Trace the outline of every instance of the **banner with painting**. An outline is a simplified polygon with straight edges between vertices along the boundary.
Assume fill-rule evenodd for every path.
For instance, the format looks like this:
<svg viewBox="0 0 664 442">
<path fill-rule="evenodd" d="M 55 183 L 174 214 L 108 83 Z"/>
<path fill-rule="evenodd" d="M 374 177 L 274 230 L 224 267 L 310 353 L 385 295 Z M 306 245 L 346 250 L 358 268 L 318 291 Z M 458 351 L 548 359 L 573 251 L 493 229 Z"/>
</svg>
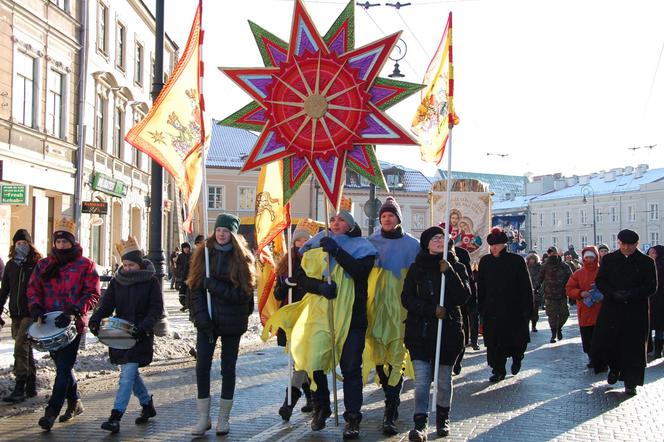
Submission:
<svg viewBox="0 0 664 442">
<path fill-rule="evenodd" d="M 489 192 L 451 192 L 450 229 L 450 234 L 455 246 L 463 248 L 469 252 L 472 262 L 477 263 L 481 257 L 489 252 L 488 245 L 486 239 L 491 227 L 491 198 Z M 446 210 L 446 192 L 432 192 L 432 211 L 435 224 L 443 222 L 442 218 Z"/>
<path fill-rule="evenodd" d="M 527 246 L 527 245 L 524 239 L 524 230 L 525 215 L 501 215 L 492 217 L 492 227 L 500 226 L 504 230 L 508 238 L 508 250 L 514 253 L 522 252 Z"/>
</svg>

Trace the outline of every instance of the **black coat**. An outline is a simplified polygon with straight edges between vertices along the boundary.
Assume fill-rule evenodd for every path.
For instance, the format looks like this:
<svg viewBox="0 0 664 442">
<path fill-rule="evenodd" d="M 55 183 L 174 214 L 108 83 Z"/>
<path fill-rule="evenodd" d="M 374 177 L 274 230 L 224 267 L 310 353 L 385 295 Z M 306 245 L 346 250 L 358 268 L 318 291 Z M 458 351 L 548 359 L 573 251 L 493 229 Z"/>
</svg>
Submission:
<svg viewBox="0 0 664 442">
<path fill-rule="evenodd" d="M 254 310 L 254 299 L 253 292 L 247 293 L 240 288 L 234 286 L 230 279 L 229 268 L 232 251 L 222 251 L 213 248 L 210 252 L 210 278 L 202 281 L 195 289 L 191 289 L 190 308 L 192 318 L 197 329 L 209 329 L 211 324 L 216 336 L 239 336 L 245 333 L 248 327 L 248 318 Z M 210 292 L 212 307 L 212 325 L 210 322 L 207 303 L 207 297 L 205 287 Z"/>
<path fill-rule="evenodd" d="M 411 265 L 406 276 L 401 297 L 402 304 L 407 311 L 404 340 L 405 346 L 409 351 L 411 359 L 435 362 L 438 322 L 435 312 L 440 300 L 441 276 L 439 265 L 442 255 L 432 255 L 427 251 L 422 250 Z M 445 273 L 446 282 L 445 289 L 444 306 L 448 312 L 443 325 L 440 360 L 441 365 L 453 365 L 464 346 L 463 322 L 460 306 L 467 302 L 471 294 L 465 267 L 451 256 L 448 260 L 452 266 Z"/>
<path fill-rule="evenodd" d="M 280 307 L 288 304 L 288 299 L 289 287 L 282 279 L 287 277 L 287 274 L 278 276 L 275 286 L 273 294 L 276 300 L 280 302 Z M 292 261 L 292 273 L 291 280 L 296 282 L 303 273 L 304 273 L 301 267 L 301 257 L 295 247 L 291 251 L 293 256 Z M 292 302 L 299 302 L 306 294 L 306 290 L 299 284 L 291 288 L 291 292 Z M 285 348 L 287 341 L 286 335 L 283 329 L 279 328 L 277 331 L 277 344 Z M 287 255 L 282 259 L 288 259 L 288 255 Z"/>
<path fill-rule="evenodd" d="M 478 271 L 478 305 L 484 328 L 484 342 L 487 347 L 492 347 L 504 356 L 521 356 L 530 340 L 529 333 L 529 323 L 533 310 L 533 290 L 525 261 L 521 256 L 511 253 L 504 249 L 497 258 L 489 253 L 481 258 Z"/>
<path fill-rule="evenodd" d="M 626 258 L 619 249 L 603 257 L 595 281 L 596 286 L 604 297 L 594 330 L 591 356 L 596 368 L 609 364 L 612 368 L 627 369 L 646 369 L 646 345 L 649 328 L 648 308 L 649 298 L 657 289 L 657 279 L 654 260 L 637 250 Z M 638 385 L 643 385 L 642 375 L 640 381 L 636 380 Z"/>
<path fill-rule="evenodd" d="M 146 337 L 138 341 L 134 347 L 126 350 L 109 348 L 109 353 L 111 362 L 119 365 L 127 363 L 138 363 L 140 367 L 147 366 L 152 362 L 153 356 L 154 335 L 152 329 L 164 311 L 163 298 L 159 281 L 155 277 L 143 282 L 137 282 L 130 285 L 121 284 L 116 277 L 111 280 L 97 310 L 89 320 L 100 323 L 102 319 L 111 316 L 115 310 L 116 317 L 126 320 L 148 332 Z"/>
<path fill-rule="evenodd" d="M 656 248 L 658 256 L 656 262 L 657 276 L 658 284 L 656 293 L 651 296 L 650 301 L 650 326 L 651 330 L 664 330 L 664 246 L 658 245 L 654 248 Z"/>
<path fill-rule="evenodd" d="M 34 255 L 29 255 L 27 260 L 20 265 L 13 259 L 9 260 L 6 265 L 2 279 L 2 284 L 0 287 L 0 313 L 4 306 L 9 297 L 9 311 L 11 319 L 17 319 L 31 316 L 28 307 L 27 290 L 28 282 L 36 264 L 35 259 L 29 259 Z"/>
</svg>

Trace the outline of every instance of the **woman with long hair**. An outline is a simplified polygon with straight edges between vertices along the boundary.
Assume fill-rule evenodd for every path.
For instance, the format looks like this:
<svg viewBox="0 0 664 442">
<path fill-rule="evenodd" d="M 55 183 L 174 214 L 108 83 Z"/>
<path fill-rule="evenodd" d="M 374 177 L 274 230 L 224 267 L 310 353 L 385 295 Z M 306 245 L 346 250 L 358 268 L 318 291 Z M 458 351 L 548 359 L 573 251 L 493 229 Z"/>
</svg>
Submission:
<svg viewBox="0 0 664 442">
<path fill-rule="evenodd" d="M 202 435 L 211 428 L 210 409 L 210 372 L 212 359 L 217 339 L 221 339 L 222 353 L 221 359 L 222 385 L 220 407 L 216 430 L 217 435 L 226 435 L 229 431 L 229 416 L 232 408 L 235 385 L 235 371 L 241 336 L 247 331 L 248 319 L 254 308 L 255 269 L 254 258 L 242 236 L 238 235 L 239 218 L 230 214 L 222 214 L 217 217 L 213 234 L 205 240 L 204 247 L 197 247 L 194 253 L 187 281 L 191 294 L 189 309 L 197 331 L 196 349 L 197 353 L 196 371 L 197 379 L 197 406 L 198 420 L 191 434 Z M 206 277 L 206 249 L 209 257 L 209 278 Z M 208 312 L 207 293 L 211 296 L 212 315 Z"/>
<path fill-rule="evenodd" d="M 43 258 L 34 246 L 30 235 L 26 229 L 20 229 L 15 232 L 9 251 L 9 260 L 6 265 L 0 289 L 0 314 L 9 297 L 9 312 L 11 320 L 11 336 L 15 340 L 14 349 L 14 365 L 15 387 L 11 394 L 2 400 L 6 402 L 13 403 L 22 402 L 27 397 L 33 397 L 37 395 L 36 386 L 36 372 L 31 343 L 27 337 L 27 331 L 32 322 L 28 307 L 27 288 L 29 278 L 38 261 Z M 5 324 L 0 317 L 0 324 Z"/>
</svg>

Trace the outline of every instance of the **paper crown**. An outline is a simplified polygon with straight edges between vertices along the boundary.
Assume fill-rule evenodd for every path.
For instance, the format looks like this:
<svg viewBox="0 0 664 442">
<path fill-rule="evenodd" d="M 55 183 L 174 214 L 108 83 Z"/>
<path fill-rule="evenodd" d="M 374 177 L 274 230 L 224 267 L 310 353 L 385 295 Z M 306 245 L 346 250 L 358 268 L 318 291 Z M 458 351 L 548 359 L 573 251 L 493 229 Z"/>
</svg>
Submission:
<svg viewBox="0 0 664 442">
<path fill-rule="evenodd" d="M 303 218 L 298 222 L 296 226 L 296 230 L 305 230 L 307 231 L 313 236 L 318 233 L 319 229 L 317 224 L 316 223 L 316 222 L 311 219 L 307 218 Z"/>
<path fill-rule="evenodd" d="M 63 218 L 57 219 L 54 224 L 53 232 L 67 232 L 72 235 L 76 235 L 76 224 L 73 219 L 64 217 Z"/>
<path fill-rule="evenodd" d="M 117 242 L 115 246 L 118 253 L 121 257 L 131 252 L 136 251 L 141 251 L 140 246 L 137 241 L 133 236 L 129 236 L 126 241 L 122 240 L 118 243 Z"/>
<path fill-rule="evenodd" d="M 339 205 L 339 211 L 344 211 L 348 212 L 352 214 L 353 210 L 353 203 L 351 198 L 342 196 L 341 201 Z"/>
</svg>

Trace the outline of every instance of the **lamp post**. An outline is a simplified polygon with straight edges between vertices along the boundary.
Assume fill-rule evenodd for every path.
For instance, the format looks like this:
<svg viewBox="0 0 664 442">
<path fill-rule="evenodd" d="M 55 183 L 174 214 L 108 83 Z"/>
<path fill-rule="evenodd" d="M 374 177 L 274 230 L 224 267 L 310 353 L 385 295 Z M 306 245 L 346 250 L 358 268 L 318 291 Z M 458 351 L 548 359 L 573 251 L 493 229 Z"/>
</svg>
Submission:
<svg viewBox="0 0 664 442">
<path fill-rule="evenodd" d="M 587 203 L 587 196 L 591 194 L 592 200 L 592 208 L 593 224 L 592 222 L 593 228 L 593 239 L 592 244 L 595 244 L 597 240 L 596 229 L 596 218 L 595 199 L 595 195 L 594 190 L 592 186 L 588 184 L 582 186 L 581 190 L 583 195 L 583 204 Z"/>
</svg>

